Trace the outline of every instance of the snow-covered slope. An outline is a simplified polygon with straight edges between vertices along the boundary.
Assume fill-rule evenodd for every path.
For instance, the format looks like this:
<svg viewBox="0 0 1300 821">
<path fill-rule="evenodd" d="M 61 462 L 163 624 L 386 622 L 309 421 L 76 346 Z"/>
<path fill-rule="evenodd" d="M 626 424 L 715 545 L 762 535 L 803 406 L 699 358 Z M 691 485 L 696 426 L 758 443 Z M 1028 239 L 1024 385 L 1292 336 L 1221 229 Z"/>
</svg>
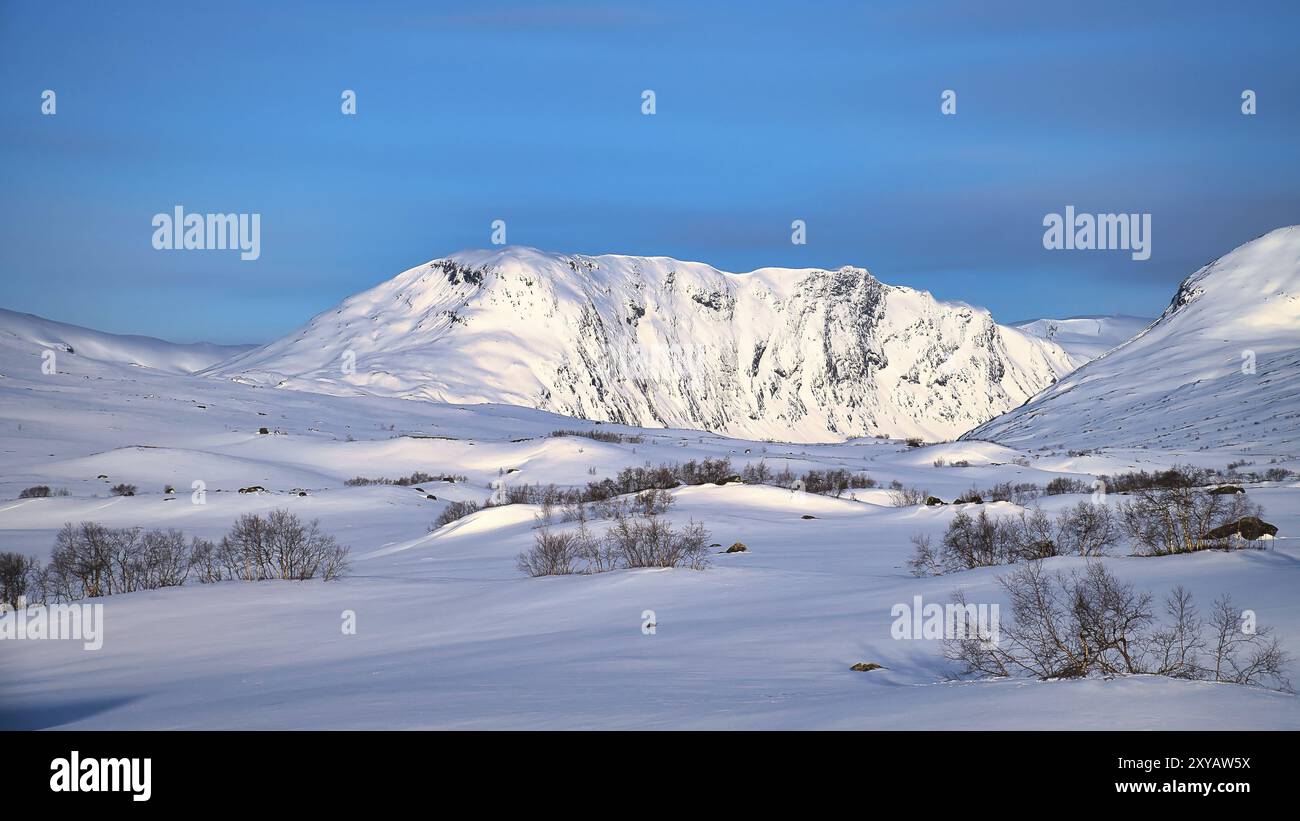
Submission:
<svg viewBox="0 0 1300 821">
<path fill-rule="evenodd" d="M 933 578 L 913 578 L 906 565 L 918 534 L 939 542 L 956 513 L 1016 516 L 1022 509 L 1010 503 L 893 507 L 888 488 L 893 481 L 950 499 L 974 486 L 1051 481 L 1189 462 L 1220 468 L 1243 453 L 1140 450 L 1066 457 L 963 441 L 918 449 L 884 439 L 794 446 L 664 429 L 598 428 L 637 435 L 621 443 L 547 434 L 559 428 L 594 427 L 537 410 L 311 394 L 60 355 L 55 375 L 27 367 L 31 353 L 0 347 L 0 489 L 0 549 L 48 560 L 64 522 L 97 521 L 109 527 L 175 528 L 198 538 L 219 539 L 241 515 L 287 509 L 351 546 L 352 571 L 339 582 L 188 583 L 181 587 L 103 597 L 102 648 L 88 652 L 79 641 L 0 640 L 0 729 L 598 728 L 603 729 L 1300 729 L 1300 697 L 1256 688 L 1146 676 L 1041 682 L 1024 679 L 949 682 L 956 669 L 936 639 L 899 640 L 892 627 L 899 603 L 946 603 L 954 590 L 1011 612 L 996 566 Z M 515 556 L 533 546 L 543 509 L 529 504 L 487 508 L 432 533 L 427 528 L 454 501 L 484 502 L 501 482 L 582 486 L 633 465 L 725 458 L 738 470 L 761 461 L 772 469 L 866 471 L 879 484 L 838 499 L 780 487 L 734 484 L 676 488 L 667 518 L 677 527 L 699 521 L 716 544 L 708 571 L 650 568 L 534 579 L 516 570 Z M 1268 549 L 1102 560 L 1117 577 L 1158 598 L 1176 584 L 1188 588 L 1203 608 L 1227 592 L 1291 649 L 1299 647 L 1300 482 L 1251 483 L 1247 491 L 1281 532 Z M 466 477 L 421 487 L 347 485 L 351 476 L 396 477 L 416 470 Z M 1063 493 L 1039 499 L 1049 516 L 1090 496 Z M 1081 558 L 1048 558 L 1050 572 L 1081 572 Z M 38 483 L 69 494 L 18 499 Z M 596 534 L 613 525 L 593 510 L 586 524 Z M 139 487 L 134 497 L 110 495 L 117 482 Z M 357 617 L 355 635 L 340 630 L 345 610 Z M 657 632 L 642 633 L 644 610 L 653 609 Z M 849 668 L 864 660 L 884 666 L 867 674 Z M 721 552 L 738 540 L 746 553 Z M 236 493 L 254 483 L 267 492 Z"/>
<path fill-rule="evenodd" d="M 1088 364 L 1017 409 L 966 434 L 966 439 L 984 439 L 1022 448 L 1066 445 L 1071 447 L 1130 446 L 1177 448 L 1253 447 L 1285 453 L 1300 441 L 1300 225 L 1276 230 L 1243 245 L 1184 279 L 1165 313 L 1139 336 Z"/>
<path fill-rule="evenodd" d="M 1096 358 L 1130 339 L 1151 323 L 1152 319 L 1122 315 L 1107 316 L 1081 316 L 1062 319 L 1038 319 L 1012 325 L 1016 328 L 1037 337 L 1056 343 L 1074 358 L 1079 365 Z"/>
<path fill-rule="evenodd" d="M 864 269 L 762 269 L 744 274 L 726 273 L 705 264 L 655 257 L 564 255 L 512 247 L 459 253 L 415 268 L 341 303 L 287 337 L 218 366 L 210 372 L 254 384 L 345 395 L 369 394 L 462 403 L 500 403 L 541 409 L 581 418 L 655 427 L 669 426 L 798 441 L 832 440 L 873 434 L 948 439 L 1021 403 L 1074 367 L 1069 355 L 1050 342 L 998 325 L 983 309 L 937 301 L 929 293 L 882 284 Z"/>
<path fill-rule="evenodd" d="M 228 346 L 205 343 L 178 344 L 144 336 L 111 334 L 0 308 L 0 345 L 18 358 L 5 357 L 2 361 L 11 367 L 29 364 L 35 371 L 40 372 L 44 350 L 54 350 L 56 367 L 59 357 L 72 356 L 102 362 L 129 365 L 172 373 L 193 373 L 250 350 L 254 346 Z"/>
</svg>

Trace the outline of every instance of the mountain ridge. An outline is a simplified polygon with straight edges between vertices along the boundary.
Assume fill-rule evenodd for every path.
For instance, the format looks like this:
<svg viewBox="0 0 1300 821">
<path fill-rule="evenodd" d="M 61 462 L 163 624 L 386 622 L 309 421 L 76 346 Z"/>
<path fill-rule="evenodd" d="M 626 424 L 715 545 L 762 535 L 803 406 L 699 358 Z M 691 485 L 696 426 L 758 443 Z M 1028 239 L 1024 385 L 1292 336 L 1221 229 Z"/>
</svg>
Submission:
<svg viewBox="0 0 1300 821">
<path fill-rule="evenodd" d="M 460 403 L 492 402 L 527 406 L 599 421 L 808 441 L 884 435 L 947 439 L 1020 403 L 1074 367 L 1061 347 L 996 323 L 985 309 L 937 300 L 927 292 L 884 284 L 864 268 L 760 268 L 740 274 L 666 257 L 568 255 L 513 246 L 494 250 L 463 251 L 416 266 L 323 312 L 289 335 L 210 369 L 207 373 L 261 385 L 342 394 L 375 394 Z"/>
<path fill-rule="evenodd" d="M 180 374 L 195 373 L 253 349 L 255 345 L 223 345 L 205 342 L 189 343 L 175 343 L 149 336 L 111 333 L 50 319 L 33 314 L 0 308 L 0 344 L 8 344 L 31 349 L 34 355 L 45 349 L 74 356 Z"/>
</svg>

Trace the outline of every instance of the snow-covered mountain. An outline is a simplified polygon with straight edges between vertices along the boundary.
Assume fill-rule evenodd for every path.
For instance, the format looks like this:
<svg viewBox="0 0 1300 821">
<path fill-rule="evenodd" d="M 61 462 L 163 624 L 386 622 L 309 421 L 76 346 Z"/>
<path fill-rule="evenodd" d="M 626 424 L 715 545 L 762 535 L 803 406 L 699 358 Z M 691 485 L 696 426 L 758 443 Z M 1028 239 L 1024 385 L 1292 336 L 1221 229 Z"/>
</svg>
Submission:
<svg viewBox="0 0 1300 821">
<path fill-rule="evenodd" d="M 196 372 L 249 350 L 255 346 L 219 345 L 207 343 L 177 344 L 146 336 L 111 334 L 0 308 L 0 345 L 8 355 L 0 359 L 8 367 L 20 367 L 28 363 L 36 373 L 40 371 L 43 351 L 52 349 L 56 356 L 72 356 L 91 361 L 133 366 L 171 373 L 187 374 Z"/>
<path fill-rule="evenodd" d="M 1188 449 L 1245 446 L 1281 454 L 1300 443 L 1300 225 L 1276 230 L 1243 245 L 1186 278 L 1161 317 L 1135 338 L 1077 370 L 1023 406 L 968 433 L 962 438 L 990 440 L 1019 447 L 1069 447 L 1132 446 Z"/>
<path fill-rule="evenodd" d="M 210 373 L 260 385 L 347 395 L 371 394 L 462 403 L 499 403 L 538 408 L 580 418 L 655 427 L 669 426 L 798 441 L 822 441 L 877 434 L 948 439 L 1021 403 L 1072 369 L 1071 358 L 1055 344 L 995 323 L 985 309 L 937 301 L 929 293 L 882 284 L 861 267 L 835 270 L 764 268 L 742 275 L 663 257 L 561 255 L 520 247 L 460 253 L 416 267 L 347 300 L 286 337 L 213 368 Z"/>
<path fill-rule="evenodd" d="M 1055 319 L 1045 318 L 1014 324 L 1013 327 L 1040 338 L 1055 342 L 1074 358 L 1079 365 L 1096 358 L 1129 340 L 1151 323 L 1152 319 L 1122 315 L 1092 315 Z"/>
<path fill-rule="evenodd" d="M 182 530 L 185 537 L 218 541 L 240 517 L 288 510 L 351 548 L 352 571 L 333 583 L 199 583 L 107 597 L 103 647 L 87 653 L 81 641 L 0 641 L 0 729 L 824 729 L 901 730 L 914 729 L 1300 729 L 1300 697 L 1256 688 L 1147 675 L 1040 681 L 1012 677 L 955 685 L 942 642 L 897 640 L 896 602 L 947 602 L 953 590 L 1011 612 L 1001 565 L 918 579 L 904 569 L 919 535 L 938 543 L 959 514 L 1017 518 L 1026 509 L 1010 501 L 955 503 L 957 495 L 1005 484 L 1044 486 L 1061 477 L 1090 486 L 1094 476 L 1190 463 L 1215 468 L 1242 457 L 1267 466 L 1251 449 L 1113 448 L 1080 456 L 961 441 L 920 448 L 871 439 L 810 445 L 608 426 L 636 438 L 608 442 L 549 432 L 590 426 L 534 409 L 330 395 L 260 387 L 132 363 L 172 348 L 154 340 L 131 356 L 123 339 L 6 313 L 0 342 L 0 548 L 48 562 L 66 522 Z M 519 553 L 533 548 L 548 507 L 522 503 L 488 506 L 431 532 L 428 527 L 456 503 L 482 504 L 506 484 L 580 488 L 632 466 L 728 458 L 734 471 L 762 463 L 774 469 L 867 472 L 877 485 L 835 497 L 748 482 L 674 487 L 664 521 L 676 529 L 698 523 L 716 545 L 710 569 L 652 572 L 646 568 L 531 580 L 516 568 Z M 1242 482 L 1280 536 L 1264 550 L 1213 551 L 1136 560 L 1122 554 L 1095 559 L 1140 594 L 1185 587 L 1204 608 L 1224 593 L 1255 611 L 1286 648 L 1300 646 L 1299 482 Z M 1237 334 L 1236 323 L 1294 344 L 1295 303 L 1275 270 L 1276 247 L 1189 284 L 1175 305 L 1191 323 L 1160 330 L 1171 350 L 1195 342 L 1198 323 Z M 535 303 L 537 328 L 500 303 L 528 289 L 493 289 L 497 274 L 483 274 L 481 295 L 454 309 L 469 325 L 446 318 L 451 331 L 481 334 L 404 354 L 454 376 L 463 350 L 484 358 L 491 338 L 513 353 L 473 361 L 466 379 L 507 365 L 525 342 L 543 346 L 570 304 Z M 919 348 L 959 336 L 985 315 L 859 276 L 854 287 L 878 291 L 872 328 L 894 367 L 903 335 Z M 841 332 L 839 311 L 858 310 L 855 293 L 832 299 L 812 289 L 830 272 L 786 275 L 720 276 L 737 307 L 757 298 L 733 280 L 770 277 L 788 288 L 771 296 L 808 325 Z M 712 280 L 678 267 L 673 290 L 643 264 L 642 324 L 677 328 L 664 316 L 672 305 L 699 340 L 727 339 L 675 289 Z M 395 314 L 360 302 L 342 311 L 355 328 L 357 366 L 420 335 L 417 323 L 390 326 Z M 383 297 L 441 311 L 434 284 L 459 292 L 472 269 L 437 276 L 422 268 Z M 610 310 L 602 288 L 613 260 L 574 282 L 548 270 L 545 280 L 592 295 L 591 312 Z M 585 522 L 553 521 L 556 532 L 602 534 L 617 524 L 598 506 L 588 506 Z M 895 482 L 954 503 L 897 507 L 889 487 Z M 363 614 L 360 638 L 323 641 L 345 610 Z M 790 322 L 772 303 L 742 315 L 758 331 Z M 1090 495 L 1065 493 L 1035 500 L 1053 518 Z M 1299 409 L 1294 396 L 1275 396 L 1270 382 L 1244 398 Z M 417 471 L 444 477 L 417 488 L 382 482 Z M 1084 558 L 1046 558 L 1048 573 L 1081 572 Z M 610 352 L 632 344 L 600 313 Z M 642 607 L 656 608 L 659 639 L 640 633 Z M 941 330 L 897 330 L 908 310 Z M 41 373 L 41 352 L 59 347 L 57 373 Z M 1215 301 L 1219 272 L 1242 302 Z M 1278 378 L 1261 343 L 1260 383 Z M 1043 344 L 994 326 L 998 338 Z M 1160 374 L 1162 347 L 1143 360 Z M 119 483 L 137 487 L 133 496 L 110 495 Z M 852 670 L 861 661 L 882 665 L 869 673 Z M 53 493 L 22 498 L 39 485 Z M 1087 403 L 1090 382 L 1074 390 Z"/>
</svg>

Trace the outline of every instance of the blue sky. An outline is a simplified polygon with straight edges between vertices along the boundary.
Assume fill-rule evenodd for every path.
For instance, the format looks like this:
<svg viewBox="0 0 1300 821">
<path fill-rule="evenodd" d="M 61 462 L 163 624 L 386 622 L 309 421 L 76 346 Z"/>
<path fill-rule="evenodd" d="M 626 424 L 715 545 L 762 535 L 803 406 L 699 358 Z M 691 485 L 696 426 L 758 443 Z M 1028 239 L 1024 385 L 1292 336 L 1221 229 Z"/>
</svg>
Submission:
<svg viewBox="0 0 1300 821">
<path fill-rule="evenodd" d="M 1142 2 L 574 3 L 487 2 L 463 3 L 69 3 L 0 1 L 0 306 L 106 330 L 150 334 L 180 341 L 261 342 L 285 333 L 348 295 L 431 258 L 490 243 L 490 222 L 506 219 L 509 242 L 568 252 L 669 255 L 741 271 L 760 266 L 865 266 L 883 280 L 990 307 L 1000 321 L 1091 313 L 1157 314 L 1181 277 L 1246 240 L 1300 219 L 1300 9 L 1296 2 Z M 242 262 L 236 252 L 153 250 L 151 218 L 179 204 L 194 212 L 260 212 L 261 259 Z M 1042 218 L 1068 205 L 1081 211 L 1151 213 L 1153 253 L 1142 263 L 1121 251 L 1046 251 Z M 807 221 L 808 245 L 790 244 L 791 220 Z M 342 89 L 358 92 L 356 117 L 339 112 Z M 939 113 L 944 88 L 958 92 L 956 117 Z M 1258 93 L 1258 114 L 1240 114 L 1242 89 Z M 656 91 L 657 114 L 641 115 L 641 90 Z M 44 89 L 57 92 L 57 115 L 40 114 Z"/>
</svg>

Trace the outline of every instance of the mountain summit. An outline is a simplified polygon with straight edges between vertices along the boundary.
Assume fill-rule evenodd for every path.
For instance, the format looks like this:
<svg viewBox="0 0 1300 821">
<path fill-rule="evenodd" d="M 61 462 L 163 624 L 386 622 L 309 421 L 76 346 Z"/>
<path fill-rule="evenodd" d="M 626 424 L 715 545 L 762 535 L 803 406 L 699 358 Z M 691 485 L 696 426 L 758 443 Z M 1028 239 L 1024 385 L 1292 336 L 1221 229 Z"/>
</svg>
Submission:
<svg viewBox="0 0 1300 821">
<path fill-rule="evenodd" d="M 837 270 L 766 268 L 739 274 L 663 257 L 562 255 L 520 247 L 458 253 L 411 269 L 320 314 L 294 333 L 213 368 L 211 373 L 259 385 L 336 394 L 373 394 L 458 403 L 498 403 L 533 407 L 576 417 L 641 426 L 702 429 L 731 435 L 804 441 L 833 440 L 876 434 L 947 439 L 1018 405 L 1072 369 L 1071 357 L 1055 344 L 995 323 L 985 309 L 937 301 L 928 293 L 881 283 L 863 268 L 844 267 Z"/>
</svg>

